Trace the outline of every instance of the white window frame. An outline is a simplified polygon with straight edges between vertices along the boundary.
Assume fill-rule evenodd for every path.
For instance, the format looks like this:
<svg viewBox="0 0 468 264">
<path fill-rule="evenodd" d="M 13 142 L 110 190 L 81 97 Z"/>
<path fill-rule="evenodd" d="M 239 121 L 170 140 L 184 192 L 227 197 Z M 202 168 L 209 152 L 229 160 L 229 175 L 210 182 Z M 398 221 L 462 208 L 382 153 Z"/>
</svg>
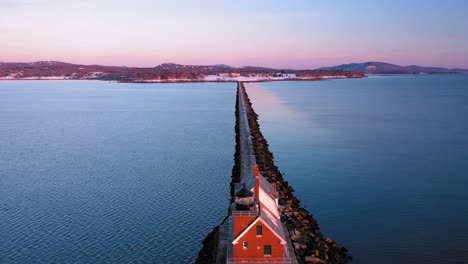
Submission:
<svg viewBox="0 0 468 264">
<path fill-rule="evenodd" d="M 243 241 L 243 249 L 248 249 L 248 241 Z"/>
</svg>

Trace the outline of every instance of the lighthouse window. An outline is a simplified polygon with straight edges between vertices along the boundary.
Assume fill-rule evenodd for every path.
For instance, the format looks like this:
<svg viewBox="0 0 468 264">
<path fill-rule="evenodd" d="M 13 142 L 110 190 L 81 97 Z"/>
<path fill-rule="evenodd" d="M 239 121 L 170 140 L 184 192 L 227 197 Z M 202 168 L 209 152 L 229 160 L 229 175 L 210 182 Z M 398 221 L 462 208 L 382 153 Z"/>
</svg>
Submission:
<svg viewBox="0 0 468 264">
<path fill-rule="evenodd" d="M 248 241 L 243 241 L 243 248 L 246 249 L 248 248 Z"/>
<path fill-rule="evenodd" d="M 272 252 L 272 248 L 271 245 L 264 245 L 264 255 L 267 256 L 271 256 Z"/>
<path fill-rule="evenodd" d="M 256 235 L 258 236 L 262 236 L 262 226 L 256 226 Z"/>
</svg>

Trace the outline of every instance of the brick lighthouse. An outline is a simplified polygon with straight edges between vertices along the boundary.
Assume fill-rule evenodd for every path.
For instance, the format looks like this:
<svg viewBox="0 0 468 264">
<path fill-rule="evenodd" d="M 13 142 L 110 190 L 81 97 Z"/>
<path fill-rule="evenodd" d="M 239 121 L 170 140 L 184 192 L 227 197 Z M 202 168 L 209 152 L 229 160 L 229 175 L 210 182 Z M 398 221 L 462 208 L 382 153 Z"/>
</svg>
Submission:
<svg viewBox="0 0 468 264">
<path fill-rule="evenodd" d="M 278 210 L 278 194 L 274 185 L 270 183 L 259 173 L 258 167 L 256 164 L 253 169 L 253 176 L 245 182 L 236 185 L 235 201 L 231 207 L 231 246 L 228 247 L 228 256 L 227 263 L 290 263 L 290 259 L 285 234 Z"/>
</svg>

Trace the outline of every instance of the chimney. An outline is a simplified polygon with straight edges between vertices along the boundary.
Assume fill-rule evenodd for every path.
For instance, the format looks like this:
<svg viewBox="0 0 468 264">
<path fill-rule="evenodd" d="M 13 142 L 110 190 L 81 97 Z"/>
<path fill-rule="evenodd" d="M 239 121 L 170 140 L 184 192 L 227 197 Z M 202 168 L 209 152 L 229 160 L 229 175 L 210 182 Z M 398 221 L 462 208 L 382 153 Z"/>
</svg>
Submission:
<svg viewBox="0 0 468 264">
<path fill-rule="evenodd" d="M 253 171 L 255 179 L 255 197 L 256 201 L 259 201 L 259 192 L 260 184 L 259 171 L 258 166 L 256 163 L 253 168 Z"/>
</svg>

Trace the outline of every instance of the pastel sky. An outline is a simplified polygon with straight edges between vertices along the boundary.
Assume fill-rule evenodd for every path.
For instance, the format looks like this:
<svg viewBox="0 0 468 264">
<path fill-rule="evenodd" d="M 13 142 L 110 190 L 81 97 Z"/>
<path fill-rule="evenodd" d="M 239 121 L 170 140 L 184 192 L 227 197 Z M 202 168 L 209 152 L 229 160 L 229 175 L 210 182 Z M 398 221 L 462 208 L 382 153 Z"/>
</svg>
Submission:
<svg viewBox="0 0 468 264">
<path fill-rule="evenodd" d="M 204 0 L 193 1 L 117 0 L 0 0 L 0 61 L 24 61 L 55 60 L 76 63 L 110 65 L 143 66 L 153 66 L 166 62 L 186 64 L 216 64 L 221 63 L 237 66 L 253 65 L 284 68 L 315 68 L 353 62 L 382 61 L 403 65 L 416 64 L 426 66 L 460 67 L 468 68 L 468 0 L 391 0 L 369 1 L 363 0 L 349 1 L 329 0 L 279 1 L 267 0 L 261 1 L 239 0 L 234 1 Z"/>
</svg>

